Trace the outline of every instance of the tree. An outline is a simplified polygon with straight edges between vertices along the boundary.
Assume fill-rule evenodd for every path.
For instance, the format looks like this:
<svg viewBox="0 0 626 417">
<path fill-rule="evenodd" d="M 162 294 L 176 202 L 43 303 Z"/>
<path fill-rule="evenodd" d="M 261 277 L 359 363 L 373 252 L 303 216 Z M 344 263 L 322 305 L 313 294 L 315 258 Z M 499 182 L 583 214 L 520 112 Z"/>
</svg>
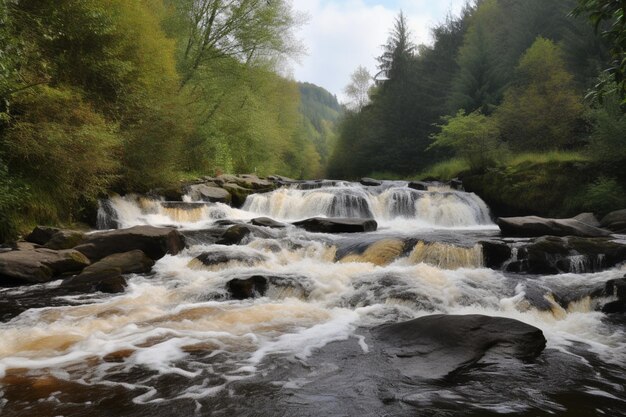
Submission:
<svg viewBox="0 0 626 417">
<path fill-rule="evenodd" d="M 622 104 L 626 105 L 626 57 L 626 2 L 619 0 L 578 0 L 578 6 L 573 11 L 573 15 L 587 15 L 594 27 L 596 33 L 601 32 L 602 36 L 607 39 L 610 44 L 610 50 L 614 59 L 611 66 L 607 70 L 614 82 L 610 82 L 604 79 L 597 85 L 595 91 L 601 101 L 602 100 L 603 92 L 607 87 L 614 86 L 615 90 L 622 99 Z"/>
<path fill-rule="evenodd" d="M 467 161 L 472 170 L 477 171 L 482 170 L 493 163 L 500 149 L 500 144 L 498 140 L 500 132 L 495 120 L 491 117 L 485 116 L 478 111 L 468 114 L 461 110 L 454 116 L 447 116 L 443 118 L 444 123 L 439 126 L 440 132 L 432 136 L 434 141 L 429 148 L 435 148 L 442 147 L 452 149 L 456 156 L 463 158 Z"/>
<path fill-rule="evenodd" d="M 623 174 L 623 168 L 626 161 L 626 116 L 620 106 L 620 98 L 614 89 L 613 93 L 605 95 L 602 101 L 594 103 L 588 113 L 589 119 L 593 128 L 589 143 L 589 150 L 593 158 L 603 163 L 609 167 L 613 172 Z"/>
<path fill-rule="evenodd" d="M 345 87 L 344 91 L 350 100 L 347 104 L 348 108 L 354 111 L 359 111 L 369 102 L 369 91 L 372 86 L 373 78 L 366 67 L 360 66 L 351 74 L 351 82 Z"/>
<path fill-rule="evenodd" d="M 410 62 L 415 54 L 416 47 L 410 39 L 411 35 L 406 19 L 402 11 L 395 20 L 394 25 L 389 38 L 383 48 L 383 54 L 377 58 L 379 65 L 379 73 L 375 76 L 379 82 L 383 82 L 387 80 L 400 80 L 406 77 Z"/>
<path fill-rule="evenodd" d="M 178 24 L 170 26 L 176 29 L 181 40 L 179 64 L 182 73 L 181 85 L 185 86 L 195 75 L 199 69 L 217 59 L 233 58 L 240 62 L 251 63 L 256 60 L 267 61 L 279 56 L 286 56 L 297 52 L 299 48 L 292 35 L 293 28 L 299 24 L 300 19 L 293 11 L 289 2 L 284 0 L 170 0 L 167 2 L 177 10 Z"/>
<path fill-rule="evenodd" d="M 550 40 L 539 37 L 522 57 L 516 70 L 516 80 L 506 92 L 502 105 L 495 112 L 504 138 L 513 150 L 536 150 L 563 149 L 573 146 L 576 140 L 576 129 L 582 117 L 583 108 L 571 74 L 567 70 L 560 48 Z"/>
</svg>

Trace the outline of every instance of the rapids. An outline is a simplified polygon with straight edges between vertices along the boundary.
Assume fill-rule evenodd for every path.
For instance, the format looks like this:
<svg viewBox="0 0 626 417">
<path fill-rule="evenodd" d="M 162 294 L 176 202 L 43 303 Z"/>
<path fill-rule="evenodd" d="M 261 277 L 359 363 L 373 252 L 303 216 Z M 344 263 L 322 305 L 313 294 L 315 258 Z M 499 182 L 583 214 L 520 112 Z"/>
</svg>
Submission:
<svg viewBox="0 0 626 417">
<path fill-rule="evenodd" d="M 584 296 L 563 307 L 546 293 L 571 294 L 625 275 L 625 266 L 597 273 L 536 276 L 509 273 L 483 268 L 480 240 L 499 233 L 484 202 L 474 194 L 438 187 L 423 191 L 411 190 L 402 182 L 386 182 L 375 188 L 340 181 L 317 188 L 298 185 L 248 197 L 241 210 L 217 203 L 164 201 L 136 196 L 114 197 L 102 204 L 98 223 L 104 228 L 143 225 L 175 226 L 194 236 L 183 253 L 158 260 L 151 275 L 131 275 L 125 294 L 65 294 L 57 283 L 0 290 L 0 412 L 1 416 L 215 415 L 286 416 L 349 415 L 444 415 L 626 415 L 626 337 L 623 320 L 596 311 L 593 299 Z M 548 341 L 546 351 L 534 362 L 486 359 L 481 366 L 453 381 L 418 381 L 394 380 L 379 357 L 373 356 L 369 329 L 380 324 L 410 319 L 434 313 L 481 314 L 513 318 L 540 328 Z M 380 224 L 377 232 L 352 235 L 312 234 L 291 226 L 248 236 L 239 246 L 222 246 L 198 232 L 262 216 L 285 222 L 316 216 L 374 218 Z M 258 276 L 269 277 L 267 291 L 252 298 L 237 301 L 228 293 L 228 282 Z M 207 266 L 194 259 L 204 253 L 224 253 L 224 260 Z M 541 298 L 543 309 L 533 298 Z"/>
</svg>

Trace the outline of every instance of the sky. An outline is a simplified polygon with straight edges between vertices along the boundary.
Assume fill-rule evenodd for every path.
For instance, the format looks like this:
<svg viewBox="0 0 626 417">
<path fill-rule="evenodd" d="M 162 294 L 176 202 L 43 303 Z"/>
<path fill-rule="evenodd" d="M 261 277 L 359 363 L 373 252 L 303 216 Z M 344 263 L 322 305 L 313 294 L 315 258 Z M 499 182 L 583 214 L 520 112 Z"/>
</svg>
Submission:
<svg viewBox="0 0 626 417">
<path fill-rule="evenodd" d="M 295 33 L 307 51 L 293 65 L 293 75 L 296 80 L 310 82 L 323 87 L 337 95 L 340 101 L 346 101 L 342 90 L 349 83 L 351 73 L 360 65 L 365 66 L 372 74 L 376 74 L 376 58 L 381 52 L 381 47 L 386 41 L 393 26 L 394 19 L 401 9 L 405 14 L 412 34 L 412 41 L 417 44 L 432 42 L 429 32 L 430 28 L 444 20 L 447 13 L 458 14 L 466 0 L 293 0 L 294 9 L 300 13 L 306 14 L 308 19 Z"/>
</svg>

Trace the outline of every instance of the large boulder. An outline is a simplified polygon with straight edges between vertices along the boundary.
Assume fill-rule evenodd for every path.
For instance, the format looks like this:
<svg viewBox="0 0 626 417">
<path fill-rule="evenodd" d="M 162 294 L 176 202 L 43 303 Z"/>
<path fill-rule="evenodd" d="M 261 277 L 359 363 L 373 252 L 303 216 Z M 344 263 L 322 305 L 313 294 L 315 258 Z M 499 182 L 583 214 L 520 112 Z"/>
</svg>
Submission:
<svg viewBox="0 0 626 417">
<path fill-rule="evenodd" d="M 424 191 L 428 190 L 428 188 L 429 184 L 427 182 L 419 181 L 412 181 L 407 184 L 408 188 L 414 189 L 415 190 Z"/>
<path fill-rule="evenodd" d="M 626 209 L 610 212 L 601 221 L 601 226 L 610 230 L 616 233 L 622 234 L 626 234 Z"/>
<path fill-rule="evenodd" d="M 520 217 L 498 218 L 497 223 L 501 230 L 502 235 L 514 237 L 537 237 L 546 235 L 557 236 L 603 237 L 611 235 L 611 232 L 597 227 L 598 223 L 593 216 L 587 213 L 584 213 L 571 219 L 553 219 L 534 216 Z"/>
<path fill-rule="evenodd" d="M 44 247 L 46 248 L 55 250 L 70 249 L 80 244 L 84 241 L 85 235 L 83 232 L 71 230 L 59 230 L 53 234 L 49 240 L 45 243 Z"/>
<path fill-rule="evenodd" d="M 327 218 L 315 217 L 295 222 L 292 224 L 310 232 L 321 233 L 352 233 L 376 231 L 377 227 L 377 222 L 372 219 L 335 218 Z"/>
<path fill-rule="evenodd" d="M 45 245 L 52 237 L 56 233 L 60 230 L 59 228 L 44 226 L 36 226 L 31 233 L 26 236 L 25 241 L 40 245 Z"/>
<path fill-rule="evenodd" d="M 115 254 L 108 256 L 84 269 L 80 274 L 63 281 L 62 287 L 85 292 L 100 291 L 110 293 L 114 293 L 123 292 L 126 285 L 126 281 L 121 275 L 131 273 L 149 273 L 155 262 L 148 257 L 140 250 L 134 250 L 128 252 Z"/>
<path fill-rule="evenodd" d="M 235 183 L 227 183 L 222 186 L 225 190 L 231 194 L 232 198 L 232 206 L 238 208 L 242 207 L 247 197 L 248 196 L 255 193 L 256 191 L 251 189 L 245 188 Z"/>
<path fill-rule="evenodd" d="M 394 366 L 406 376 L 428 379 L 438 379 L 453 375 L 474 365 L 487 354 L 501 354 L 522 359 L 531 359 L 536 357 L 545 349 L 546 339 L 540 329 L 513 319 L 480 315 L 449 315 L 437 314 L 399 323 L 380 326 L 371 332 L 384 346 L 383 350 L 390 358 Z"/>
<path fill-rule="evenodd" d="M 74 273 L 78 272 L 90 264 L 90 260 L 81 253 L 75 250 L 66 250 L 56 251 L 44 248 L 30 250 L 22 250 L 0 253 L 0 285 L 30 284 L 45 283 L 53 280 L 60 275 Z"/>
<path fill-rule="evenodd" d="M 170 228 L 164 228 L 149 226 L 137 226 L 130 228 L 96 233 L 90 234 L 85 237 L 85 243 L 74 248 L 85 255 L 93 262 L 101 259 L 113 254 L 118 253 L 126 252 L 138 249 L 142 251 L 149 257 L 154 260 L 158 260 L 167 254 L 175 255 L 185 248 L 185 243 L 184 238 L 176 229 Z"/>
<path fill-rule="evenodd" d="M 222 188 L 214 186 L 210 186 L 205 184 L 198 184 L 189 186 L 187 190 L 187 194 L 191 197 L 192 200 L 196 201 L 219 202 L 219 203 L 230 204 L 232 200 L 231 194 L 226 190 Z"/>
</svg>

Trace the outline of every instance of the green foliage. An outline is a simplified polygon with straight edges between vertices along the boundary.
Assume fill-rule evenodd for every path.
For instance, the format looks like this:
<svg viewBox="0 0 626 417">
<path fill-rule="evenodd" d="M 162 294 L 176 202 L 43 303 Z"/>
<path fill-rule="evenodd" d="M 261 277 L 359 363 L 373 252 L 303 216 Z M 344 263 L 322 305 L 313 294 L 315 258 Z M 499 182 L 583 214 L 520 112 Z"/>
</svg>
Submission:
<svg viewBox="0 0 626 417">
<path fill-rule="evenodd" d="M 626 4 L 620 0 L 579 0 L 578 5 L 573 12 L 576 15 L 587 15 L 593 26 L 596 33 L 601 32 L 602 36 L 609 42 L 613 61 L 608 69 L 614 83 L 603 80 L 596 86 L 595 93 L 601 102 L 605 91 L 617 93 L 622 99 L 622 105 L 626 104 L 626 59 L 624 59 L 626 52 Z"/>
<path fill-rule="evenodd" d="M 497 154 L 501 148 L 498 138 L 500 132 L 495 120 L 478 112 L 467 114 L 461 109 L 454 117 L 450 116 L 444 117 L 444 124 L 439 126 L 441 131 L 433 136 L 434 141 L 430 147 L 443 147 L 452 149 L 455 155 L 466 160 L 472 170 L 483 170 L 489 166 L 494 165 Z"/>
<path fill-rule="evenodd" d="M 5 156 L 10 172 L 26 184 L 33 195 L 25 204 L 27 216 L 38 222 L 72 221 L 79 218 L 83 204 L 95 201 L 100 194 L 104 193 L 116 178 L 118 163 L 115 156 L 119 154 L 121 141 L 114 128 L 86 102 L 80 93 L 67 88 L 56 88 L 41 86 L 23 92 L 14 98 L 16 119 L 4 137 Z M 41 202 L 34 200 L 34 195 L 46 201 L 46 207 L 41 210 Z"/>
<path fill-rule="evenodd" d="M 19 229 L 19 219 L 17 215 L 21 210 L 28 195 L 25 188 L 17 181 L 9 175 L 7 167 L 2 158 L 0 160 L 0 242 L 12 240 L 17 237 Z"/>
<path fill-rule="evenodd" d="M 504 165 L 515 167 L 525 165 L 545 164 L 556 163 L 579 162 L 589 162 L 590 158 L 584 153 L 572 151 L 549 151 L 545 152 L 529 152 L 509 154 L 503 161 Z"/>
<path fill-rule="evenodd" d="M 614 178 L 609 178 L 601 176 L 595 181 L 587 185 L 580 199 L 581 206 L 585 211 L 589 211 L 597 214 L 601 216 L 605 215 L 612 211 L 623 209 L 626 205 L 626 191 L 620 183 Z"/>
<path fill-rule="evenodd" d="M 620 106 L 620 99 L 615 93 L 604 97 L 603 103 L 597 103 L 589 110 L 588 115 L 593 128 L 589 143 L 589 150 L 594 159 L 605 162 L 611 165 L 614 170 L 623 170 L 626 159 L 626 114 L 624 114 Z"/>
<path fill-rule="evenodd" d="M 459 177 L 460 174 L 470 171 L 470 167 L 467 160 L 464 158 L 453 158 L 433 165 L 424 170 L 424 171 L 415 177 L 419 179 L 430 179 L 434 178 L 438 180 L 445 181 Z"/>
<path fill-rule="evenodd" d="M 573 77 L 567 70 L 559 48 L 552 41 L 539 37 L 522 57 L 516 71 L 517 80 L 505 93 L 504 101 L 495 114 L 505 139 L 513 150 L 538 150 L 563 149 L 574 145 L 577 138 L 575 133 L 583 114 L 583 108 L 580 97 L 574 88 Z"/>
</svg>

